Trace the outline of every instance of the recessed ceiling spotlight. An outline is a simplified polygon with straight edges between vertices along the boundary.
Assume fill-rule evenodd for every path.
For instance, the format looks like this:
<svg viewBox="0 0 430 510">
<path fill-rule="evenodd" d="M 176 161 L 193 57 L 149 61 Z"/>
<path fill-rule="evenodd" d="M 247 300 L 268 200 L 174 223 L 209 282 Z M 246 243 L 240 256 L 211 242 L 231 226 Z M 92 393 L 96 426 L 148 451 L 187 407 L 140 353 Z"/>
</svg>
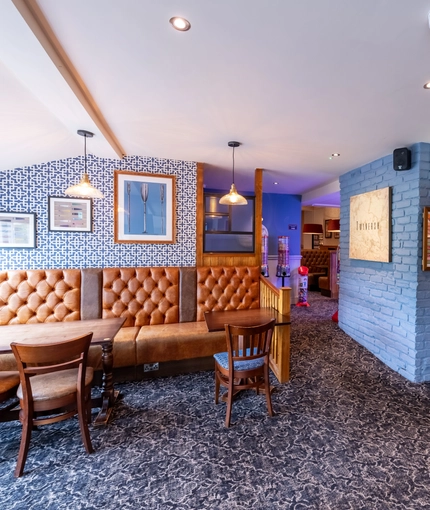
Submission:
<svg viewBox="0 0 430 510">
<path fill-rule="evenodd" d="M 424 84 L 423 88 L 426 89 L 430 89 L 430 82 L 428 82 Z"/>
<path fill-rule="evenodd" d="M 169 21 L 173 27 L 174 28 L 179 31 L 188 31 L 191 27 L 191 25 L 189 21 L 184 18 L 178 17 L 172 17 Z"/>
<path fill-rule="evenodd" d="M 276 181 L 273 182 L 274 185 L 278 185 L 278 182 Z"/>
<path fill-rule="evenodd" d="M 340 155 L 340 153 L 334 153 L 333 152 L 332 157 L 339 157 Z"/>
</svg>

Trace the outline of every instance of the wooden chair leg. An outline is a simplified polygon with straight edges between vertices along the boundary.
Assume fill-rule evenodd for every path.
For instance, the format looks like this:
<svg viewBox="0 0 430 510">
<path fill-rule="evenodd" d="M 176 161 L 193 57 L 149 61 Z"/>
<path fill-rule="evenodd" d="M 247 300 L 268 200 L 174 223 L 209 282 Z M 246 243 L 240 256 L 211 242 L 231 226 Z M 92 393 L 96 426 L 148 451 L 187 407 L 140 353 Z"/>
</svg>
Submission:
<svg viewBox="0 0 430 510">
<path fill-rule="evenodd" d="M 17 463 L 14 473 L 15 477 L 20 477 L 23 473 L 26 460 L 28 453 L 31 436 L 33 425 L 33 413 L 24 415 L 22 423 L 22 432 L 20 445 Z"/>
<path fill-rule="evenodd" d="M 219 375 L 217 368 L 215 366 L 215 404 L 218 404 L 219 402 L 219 392 L 220 388 Z"/>
<path fill-rule="evenodd" d="M 233 395 L 234 391 L 233 390 L 233 378 L 229 379 L 228 393 L 227 406 L 226 413 L 225 426 L 228 427 L 230 426 L 232 407 L 233 399 Z"/>
<path fill-rule="evenodd" d="M 264 381 L 266 400 L 268 412 L 271 417 L 273 416 L 273 411 L 271 399 L 271 392 L 269 374 L 269 368 L 267 364 L 266 364 L 264 368 Z"/>
<path fill-rule="evenodd" d="M 78 405 L 78 417 L 81 434 L 83 443 L 87 453 L 93 453 L 94 451 L 91 442 L 90 435 L 89 435 L 87 411 L 87 405 L 82 396 L 80 396 L 77 403 Z"/>
<path fill-rule="evenodd" d="M 87 394 L 86 399 L 86 415 L 87 423 L 90 424 L 91 424 L 92 419 L 91 415 L 92 411 L 91 392 L 91 389 Z"/>
</svg>

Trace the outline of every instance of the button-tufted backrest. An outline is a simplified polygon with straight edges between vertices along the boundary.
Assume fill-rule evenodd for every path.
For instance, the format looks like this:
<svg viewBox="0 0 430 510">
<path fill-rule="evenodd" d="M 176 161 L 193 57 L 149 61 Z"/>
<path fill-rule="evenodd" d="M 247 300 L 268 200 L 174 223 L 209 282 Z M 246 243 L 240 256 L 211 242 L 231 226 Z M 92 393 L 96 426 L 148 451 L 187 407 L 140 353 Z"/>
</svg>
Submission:
<svg viewBox="0 0 430 510">
<path fill-rule="evenodd" d="M 46 270 L 17 270 L 0 272 L 0 325 L 46 322 L 71 321 L 80 319 L 80 296 L 81 274 L 79 269 L 50 269 Z"/>
<path fill-rule="evenodd" d="M 119 317 L 126 317 L 125 327 L 179 322 L 179 269 L 174 267 L 142 267 L 138 268 L 103 268 L 103 284 L 102 295 L 103 305 L 102 318 Z"/>
<path fill-rule="evenodd" d="M 215 311 L 241 309 L 259 308 L 259 288 L 260 268 L 256 266 L 254 267 L 243 266 L 237 267 L 220 266 L 204 267 L 197 267 L 197 321 L 204 320 L 204 311 Z"/>
<path fill-rule="evenodd" d="M 305 249 L 301 251 L 302 258 L 301 261 L 301 265 L 308 267 L 309 273 L 320 272 L 324 265 L 327 269 L 329 265 L 329 250 L 311 249 Z"/>
</svg>

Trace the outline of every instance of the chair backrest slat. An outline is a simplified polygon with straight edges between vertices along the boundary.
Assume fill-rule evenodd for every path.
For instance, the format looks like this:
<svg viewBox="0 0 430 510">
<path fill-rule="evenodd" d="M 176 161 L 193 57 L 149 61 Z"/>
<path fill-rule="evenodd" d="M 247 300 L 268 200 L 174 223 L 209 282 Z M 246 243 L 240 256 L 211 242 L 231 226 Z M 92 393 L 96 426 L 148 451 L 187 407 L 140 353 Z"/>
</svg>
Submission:
<svg viewBox="0 0 430 510">
<path fill-rule="evenodd" d="M 255 326 L 246 327 L 227 324 L 225 326 L 228 352 L 233 361 L 237 361 L 250 360 L 266 356 L 270 349 L 271 340 L 275 323 L 275 318 L 267 323 Z"/>
<path fill-rule="evenodd" d="M 52 343 L 16 342 L 11 342 L 11 347 L 15 356 L 20 373 L 25 374 L 33 375 L 59 371 L 78 367 L 86 364 L 86 359 L 93 333 L 91 332 L 83 336 L 63 341 Z"/>
</svg>

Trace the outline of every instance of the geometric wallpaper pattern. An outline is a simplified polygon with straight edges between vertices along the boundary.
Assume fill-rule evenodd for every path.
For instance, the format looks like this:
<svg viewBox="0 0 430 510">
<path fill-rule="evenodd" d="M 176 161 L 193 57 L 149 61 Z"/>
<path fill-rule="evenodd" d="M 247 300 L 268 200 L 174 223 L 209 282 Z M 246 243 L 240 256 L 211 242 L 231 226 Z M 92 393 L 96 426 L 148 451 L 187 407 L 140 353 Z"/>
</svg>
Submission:
<svg viewBox="0 0 430 510">
<path fill-rule="evenodd" d="M 1 182 L 0 195 L 0 211 L 13 212 L 36 212 L 36 249 L 0 249 L 0 270 L 51 268 L 120 267 L 161 266 L 194 266 L 196 262 L 196 208 L 197 166 L 195 162 L 136 156 L 126 156 L 122 160 L 102 158 L 89 154 L 87 158 L 87 168 L 92 185 L 103 192 L 105 199 L 93 199 L 93 232 L 53 232 L 48 230 L 48 196 L 57 196 L 64 197 L 64 191 L 68 186 L 79 182 L 84 171 L 84 156 L 55 161 L 0 173 Z M 113 206 L 114 170 L 123 170 L 176 176 L 176 242 L 172 244 L 114 244 Z"/>
</svg>

